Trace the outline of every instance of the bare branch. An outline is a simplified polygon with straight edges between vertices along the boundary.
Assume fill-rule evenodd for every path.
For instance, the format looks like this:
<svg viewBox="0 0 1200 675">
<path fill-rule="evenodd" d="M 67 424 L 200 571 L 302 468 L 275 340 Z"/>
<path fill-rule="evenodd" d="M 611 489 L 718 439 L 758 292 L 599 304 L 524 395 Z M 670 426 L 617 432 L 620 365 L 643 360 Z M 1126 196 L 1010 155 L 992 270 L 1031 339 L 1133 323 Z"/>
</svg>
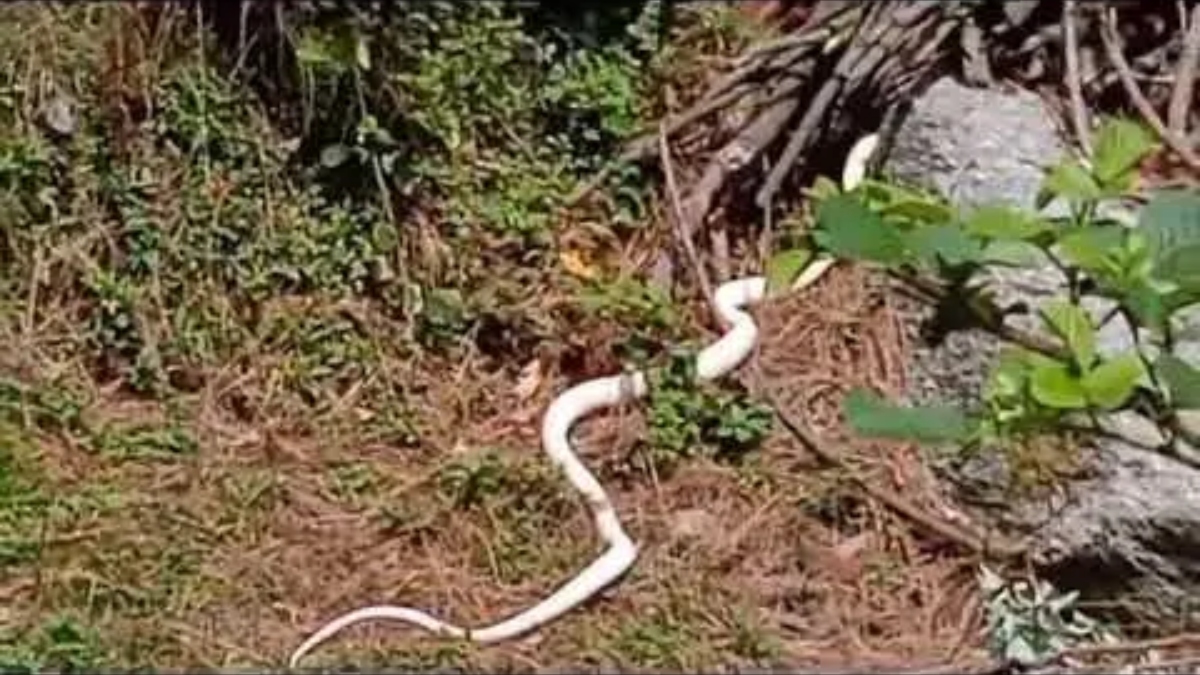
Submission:
<svg viewBox="0 0 1200 675">
<path fill-rule="evenodd" d="M 1101 35 L 1106 54 L 1118 73 L 1122 85 L 1134 106 L 1155 132 L 1191 169 L 1200 173 L 1200 158 L 1193 152 L 1186 139 L 1180 137 L 1167 128 L 1159 115 L 1147 99 L 1135 80 L 1131 69 L 1123 54 L 1119 35 L 1116 28 L 1116 11 L 1111 7 L 1105 12 Z"/>
<path fill-rule="evenodd" d="M 1172 133 L 1183 139 L 1188 134 L 1188 118 L 1190 113 L 1198 62 L 1200 62 L 1200 4 L 1192 9 L 1188 19 L 1174 85 L 1168 108 L 1168 127 Z"/>
<path fill-rule="evenodd" d="M 1092 153 L 1090 138 L 1090 126 L 1083 96 L 1079 64 L 1079 49 L 1077 31 L 1075 26 L 1076 0 L 1066 0 L 1063 5 L 1062 22 L 1064 37 L 1064 55 L 1066 68 L 1065 79 L 1070 98 L 1073 125 L 1077 140 L 1085 155 L 1090 157 Z"/>
<path fill-rule="evenodd" d="M 711 283 L 696 250 L 691 231 L 684 220 L 687 216 L 681 204 L 669 146 L 667 129 L 664 125 L 659 135 L 659 144 L 660 158 L 666 186 L 673 212 L 672 222 L 675 233 L 692 269 L 696 279 L 714 316 L 720 318 L 715 306 L 715 299 Z"/>
</svg>

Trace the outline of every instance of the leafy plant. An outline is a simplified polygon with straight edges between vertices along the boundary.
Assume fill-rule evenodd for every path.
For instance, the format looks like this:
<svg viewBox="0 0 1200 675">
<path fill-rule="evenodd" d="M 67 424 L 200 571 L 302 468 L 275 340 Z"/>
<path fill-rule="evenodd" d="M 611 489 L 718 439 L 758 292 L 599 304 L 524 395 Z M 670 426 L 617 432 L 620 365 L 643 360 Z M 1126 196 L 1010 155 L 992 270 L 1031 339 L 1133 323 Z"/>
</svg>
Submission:
<svg viewBox="0 0 1200 675">
<path fill-rule="evenodd" d="M 51 670 L 59 672 L 83 672 L 102 666 L 106 656 L 100 637 L 96 632 L 72 617 L 60 616 L 47 620 L 18 644 L 6 634 L 0 641 L 0 670 L 10 673 L 30 673 Z"/>
<path fill-rule="evenodd" d="M 651 380 L 648 447 L 651 459 L 657 464 L 668 465 L 682 458 L 701 456 L 724 458 L 737 458 L 761 443 L 771 429 L 773 417 L 770 409 L 747 400 L 744 396 L 699 385 L 695 372 L 695 355 L 683 350 L 672 354 L 667 365 L 653 374 Z"/>
<path fill-rule="evenodd" d="M 438 484 L 440 493 L 457 508 L 469 509 L 502 492 L 508 485 L 506 478 L 506 466 L 495 452 L 488 451 L 476 458 L 468 460 L 451 462 L 438 473 Z"/>
<path fill-rule="evenodd" d="M 776 254 L 770 267 L 773 287 L 783 287 L 794 279 L 813 250 L 822 250 L 837 257 L 878 265 L 938 295 L 938 320 L 946 329 L 997 328 L 1012 309 L 997 307 L 985 273 L 990 269 L 1052 263 L 1065 281 L 1065 293 L 1039 309 L 1042 328 L 1052 341 L 1025 339 L 1003 353 L 987 379 L 982 410 L 956 411 L 944 406 L 909 407 L 889 404 L 863 391 L 852 392 L 846 402 L 847 418 L 860 433 L 930 442 L 977 444 L 1048 431 L 1072 416 L 1088 416 L 1147 404 L 1169 435 L 1178 429 L 1173 410 L 1200 402 L 1200 371 L 1173 353 L 1176 313 L 1200 300 L 1200 195 L 1193 192 L 1166 191 L 1151 196 L 1135 229 L 1102 214 L 1101 205 L 1134 189 L 1138 163 L 1156 147 L 1153 137 L 1137 123 L 1119 118 L 1107 120 L 1097 132 L 1091 164 L 1065 158 L 1047 172 L 1033 213 L 998 203 L 964 211 L 927 192 L 871 179 L 845 193 L 830 181 L 819 182 L 810 193 L 816 204 L 816 229 L 798 245 Z M 1137 337 L 1133 349 L 1104 355 L 1097 345 L 1097 331 L 1112 320 L 1123 320 Z M 1088 297 L 1109 302 L 1115 309 L 1096 318 L 1084 305 Z M 1059 216 L 1046 210 L 1053 202 L 1066 205 Z"/>
<path fill-rule="evenodd" d="M 984 629 L 990 649 L 995 657 L 1027 666 L 1052 658 L 1074 644 L 1106 638 L 1108 634 L 1099 623 L 1073 607 L 1078 597 L 1077 591 L 1060 595 L 1053 586 L 1044 580 L 1036 579 L 1031 582 L 1020 580 L 1008 582 L 985 566 L 981 570 L 978 581 L 985 596 L 986 625 Z"/>
</svg>

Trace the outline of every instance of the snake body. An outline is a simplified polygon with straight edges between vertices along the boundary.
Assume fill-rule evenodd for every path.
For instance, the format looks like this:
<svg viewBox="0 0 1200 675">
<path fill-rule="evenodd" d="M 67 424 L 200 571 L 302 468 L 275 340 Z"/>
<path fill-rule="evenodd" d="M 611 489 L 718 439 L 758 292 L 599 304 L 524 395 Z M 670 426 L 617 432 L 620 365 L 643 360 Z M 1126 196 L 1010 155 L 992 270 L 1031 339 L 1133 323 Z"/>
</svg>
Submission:
<svg viewBox="0 0 1200 675">
<path fill-rule="evenodd" d="M 587 501 L 599 534 L 609 547 L 604 553 L 555 592 L 532 607 L 492 625 L 476 629 L 455 626 L 414 608 L 385 605 L 364 607 L 339 616 L 319 628 L 294 651 L 289 661 L 292 668 L 308 653 L 349 626 L 368 621 L 388 620 L 414 625 L 431 632 L 484 644 L 497 643 L 526 634 L 580 605 L 618 579 L 634 564 L 639 550 L 623 528 L 612 502 L 600 483 L 575 454 L 568 436 L 577 421 L 602 408 L 613 407 L 644 397 L 650 390 L 645 372 L 636 372 L 593 379 L 570 388 L 551 403 L 544 418 L 541 436 L 546 453 Z M 758 327 L 745 308 L 762 300 L 768 290 L 766 277 L 753 276 L 725 282 L 715 290 L 713 301 L 718 318 L 728 327 L 726 333 L 699 353 L 695 371 L 700 380 L 714 380 L 736 369 L 752 352 L 758 340 Z M 874 149 L 877 137 L 869 136 L 859 141 L 849 154 L 842 181 L 847 190 L 862 180 L 863 167 Z M 819 256 L 804 269 L 792 286 L 793 291 L 811 285 L 823 275 L 834 260 Z"/>
</svg>

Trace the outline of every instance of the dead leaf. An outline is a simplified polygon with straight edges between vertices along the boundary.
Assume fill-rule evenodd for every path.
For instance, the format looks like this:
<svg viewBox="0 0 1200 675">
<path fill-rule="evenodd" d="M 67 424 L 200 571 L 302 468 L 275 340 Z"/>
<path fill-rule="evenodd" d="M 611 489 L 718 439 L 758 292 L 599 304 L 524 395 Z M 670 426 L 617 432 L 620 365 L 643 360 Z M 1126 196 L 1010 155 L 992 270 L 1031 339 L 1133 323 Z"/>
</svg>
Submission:
<svg viewBox="0 0 1200 675">
<path fill-rule="evenodd" d="M 599 276 L 599 272 L 594 264 L 589 261 L 582 251 L 575 249 L 571 249 L 560 252 L 560 261 L 566 271 L 574 276 L 584 279 L 593 280 Z"/>
<path fill-rule="evenodd" d="M 859 578 L 863 571 L 862 553 L 866 548 L 869 541 L 868 533 L 861 533 L 840 542 L 832 547 L 830 551 L 835 574 L 844 581 L 849 581 Z"/>
</svg>

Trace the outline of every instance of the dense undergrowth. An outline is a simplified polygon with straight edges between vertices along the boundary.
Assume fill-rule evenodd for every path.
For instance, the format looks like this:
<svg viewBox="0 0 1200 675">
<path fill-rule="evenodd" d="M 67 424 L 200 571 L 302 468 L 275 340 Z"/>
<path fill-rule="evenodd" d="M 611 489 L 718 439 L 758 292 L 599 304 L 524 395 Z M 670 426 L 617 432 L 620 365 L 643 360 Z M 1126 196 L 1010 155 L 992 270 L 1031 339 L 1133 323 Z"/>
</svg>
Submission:
<svg viewBox="0 0 1200 675">
<path fill-rule="evenodd" d="M 489 359 L 491 370 L 515 372 L 570 327 L 617 324 L 628 355 L 650 355 L 687 334 L 687 324 L 662 293 L 610 269 L 575 275 L 560 262 L 572 236 L 612 244 L 638 235 L 651 242 L 655 208 L 649 180 L 632 167 L 615 172 L 593 204 L 567 212 L 560 207 L 576 185 L 609 161 L 620 143 L 663 112 L 662 87 L 695 79 L 714 44 L 736 46 L 749 35 L 719 7 L 682 12 L 664 33 L 653 3 L 560 16 L 548 10 L 498 3 L 423 3 L 385 18 L 296 13 L 278 29 L 292 47 L 287 76 L 255 74 L 183 5 L 147 9 L 117 4 L 50 6 L 16 3 L 0 11 L 0 338 L 0 579 L 0 663 L 7 669 L 194 664 L 196 655 L 127 628 L 139 619 L 169 615 L 181 600 L 179 585 L 201 573 L 204 543 L 180 531 L 174 515 L 144 507 L 166 488 L 146 476 L 161 465 L 207 466 L 216 419 L 335 447 L 443 448 L 420 404 L 431 385 L 416 372 L 448 372 L 468 354 Z M 694 401 L 670 399 L 652 436 L 677 455 L 704 441 L 739 448 L 764 434 L 763 417 L 734 400 L 712 396 Z M 278 486 L 255 468 L 204 477 L 226 495 L 218 519 L 239 531 L 254 519 L 249 504 L 277 503 Z M 316 468 L 340 496 L 378 489 L 378 478 L 364 463 Z M 489 482 L 458 462 L 446 470 L 451 502 L 471 503 Z M 115 519 L 146 526 L 136 544 L 91 545 Z M 732 410 L 733 422 L 683 430 L 671 411 L 698 406 L 710 417 Z M 49 543 L 47 532 L 79 539 L 77 548 Z M 97 581 L 111 572 L 127 584 Z"/>
</svg>

